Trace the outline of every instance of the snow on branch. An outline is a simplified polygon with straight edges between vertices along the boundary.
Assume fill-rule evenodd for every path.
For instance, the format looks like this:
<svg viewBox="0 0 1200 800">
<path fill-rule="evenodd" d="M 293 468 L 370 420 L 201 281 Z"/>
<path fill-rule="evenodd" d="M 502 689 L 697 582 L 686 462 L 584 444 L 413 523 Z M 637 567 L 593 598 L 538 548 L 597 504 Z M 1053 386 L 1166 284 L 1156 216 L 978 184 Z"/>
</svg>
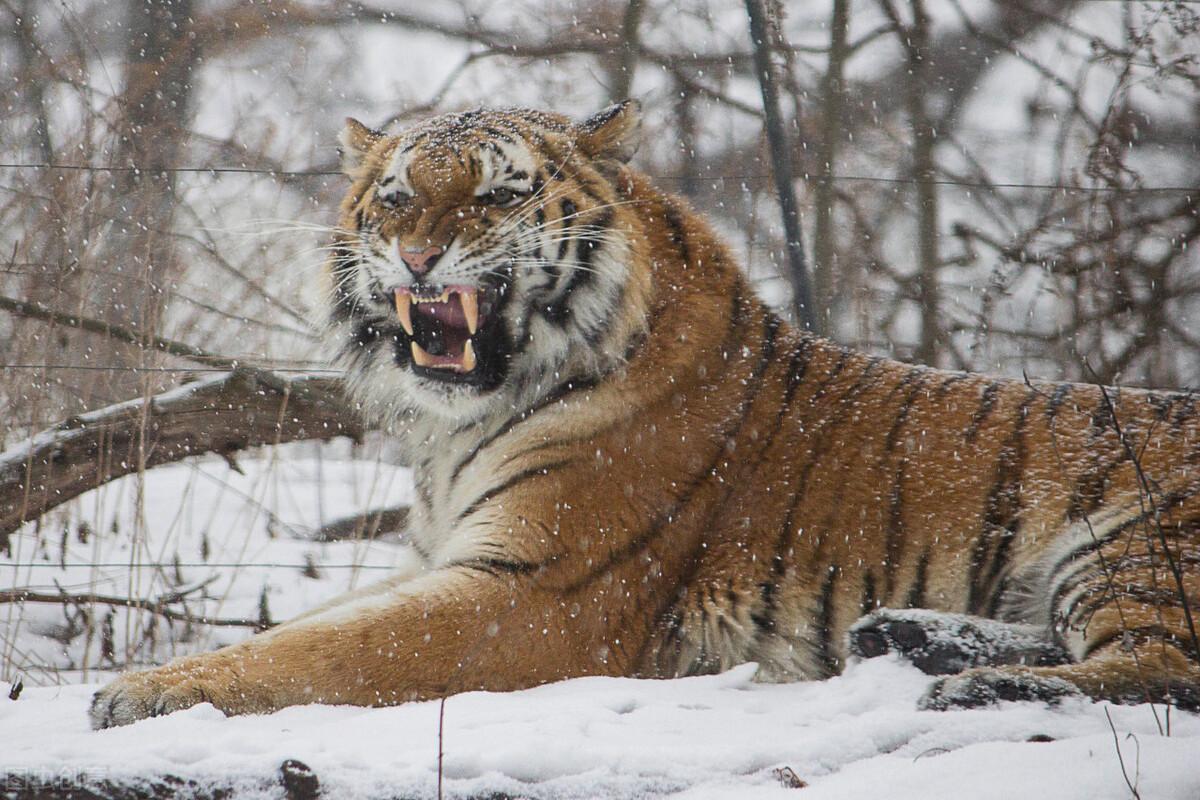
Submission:
<svg viewBox="0 0 1200 800">
<path fill-rule="evenodd" d="M 363 429 L 335 378 L 307 375 L 285 376 L 253 367 L 236 367 L 149 398 L 126 401 L 73 417 L 0 454 L 0 550 L 7 550 L 9 533 L 54 507 L 118 477 L 201 454 L 214 453 L 227 457 L 248 448 L 304 440 L 349 436 L 358 440 Z"/>
</svg>

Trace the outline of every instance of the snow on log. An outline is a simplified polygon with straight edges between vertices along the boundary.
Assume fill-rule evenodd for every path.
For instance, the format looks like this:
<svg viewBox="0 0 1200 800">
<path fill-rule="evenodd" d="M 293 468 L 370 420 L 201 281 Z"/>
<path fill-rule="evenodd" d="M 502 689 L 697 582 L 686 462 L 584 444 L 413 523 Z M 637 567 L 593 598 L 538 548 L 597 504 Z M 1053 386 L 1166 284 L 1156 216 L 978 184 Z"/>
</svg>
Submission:
<svg viewBox="0 0 1200 800">
<path fill-rule="evenodd" d="M 309 375 L 287 376 L 251 367 L 236 367 L 149 398 L 126 401 L 79 415 L 41 432 L 0 455 L 0 550 L 7 550 L 9 533 L 52 508 L 118 477 L 207 452 L 228 456 L 248 448 L 309 439 L 328 439 L 339 436 L 360 438 L 363 430 L 336 379 Z"/>
</svg>

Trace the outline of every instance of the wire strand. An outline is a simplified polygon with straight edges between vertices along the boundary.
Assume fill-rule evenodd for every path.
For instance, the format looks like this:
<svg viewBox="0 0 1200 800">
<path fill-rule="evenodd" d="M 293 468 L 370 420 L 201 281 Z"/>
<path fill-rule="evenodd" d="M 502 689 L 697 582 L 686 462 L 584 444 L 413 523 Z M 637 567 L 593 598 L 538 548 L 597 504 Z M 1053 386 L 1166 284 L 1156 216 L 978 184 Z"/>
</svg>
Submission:
<svg viewBox="0 0 1200 800">
<path fill-rule="evenodd" d="M 65 566 L 56 562 L 37 562 L 15 563 L 0 561 L 0 567 L 21 569 L 42 568 L 66 569 L 70 568 L 157 569 L 192 568 L 252 568 L 309 570 L 314 569 L 363 569 L 390 570 L 398 568 L 393 565 L 376 565 L 343 563 L 336 564 L 310 563 L 244 562 L 204 562 L 200 563 L 144 562 L 133 564 L 129 562 L 68 562 Z M 344 540 L 350 542 L 368 542 L 372 540 Z"/>
<path fill-rule="evenodd" d="M 119 372 L 188 373 L 215 373 L 230 372 L 230 368 L 218 367 L 155 367 L 55 364 L 42 364 L 16 363 L 14 364 L 0 364 L 0 370 L 77 370 Z M 246 366 L 251 366 L 268 371 L 286 373 L 343 375 L 346 371 L 330 368 L 275 367 L 269 364 L 247 362 Z"/>
<path fill-rule="evenodd" d="M 930 183 L 934 185 L 984 189 L 1023 189 L 1077 193 L 1124 194 L 1171 193 L 1187 194 L 1200 192 L 1200 186 L 1133 186 L 1129 187 L 1079 186 L 1051 183 L 965 181 L 948 179 L 933 179 L 926 181 L 916 178 L 852 175 L 823 176 L 803 175 L 795 176 L 811 183 L 825 182 L 858 182 L 903 185 Z M 65 170 L 98 172 L 191 173 L 263 175 L 273 177 L 320 177 L 339 176 L 344 173 L 333 170 L 272 170 L 230 166 L 198 167 L 194 166 L 164 167 L 59 164 L 47 163 L 0 163 L 0 169 Z M 662 174 L 649 176 L 659 180 L 693 180 L 702 181 L 725 180 L 767 180 L 772 177 L 767 173 L 755 174 L 704 175 L 692 176 Z"/>
</svg>

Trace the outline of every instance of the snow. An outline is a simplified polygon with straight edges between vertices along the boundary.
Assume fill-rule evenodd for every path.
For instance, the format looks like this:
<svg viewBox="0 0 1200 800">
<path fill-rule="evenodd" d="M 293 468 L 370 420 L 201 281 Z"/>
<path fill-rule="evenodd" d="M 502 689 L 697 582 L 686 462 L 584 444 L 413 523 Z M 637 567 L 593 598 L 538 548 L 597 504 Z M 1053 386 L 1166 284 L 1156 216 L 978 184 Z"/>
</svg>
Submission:
<svg viewBox="0 0 1200 800">
<path fill-rule="evenodd" d="M 917 701 L 933 679 L 887 656 L 851 664 L 844 675 L 824 682 L 772 685 L 753 682 L 754 665 L 743 665 L 721 675 L 665 681 L 584 678 L 513 693 L 472 693 L 454 696 L 445 704 L 444 775 L 448 797 L 506 795 L 533 798 L 632 797 L 726 798 L 793 797 L 775 774 L 786 766 L 808 785 L 799 797 L 814 798 L 1128 798 L 1117 748 L 1143 799 L 1194 800 L 1200 796 L 1200 716 L 1172 711 L 1169 737 L 1158 733 L 1164 710 L 1071 700 L 1054 709 L 1033 702 L 954 712 L 918 711 Z M 219 575 L 187 608 L 219 617 L 255 617 L 265 587 L 274 620 L 283 618 L 406 563 L 411 556 L 401 541 L 314 543 L 311 530 L 343 515 L 405 502 L 412 496 L 409 471 L 335 447 L 290 446 L 240 462 L 241 475 L 222 461 L 194 461 L 122 479 L 88 495 L 14 538 L 13 554 L 0 563 L 0 589 L 95 586 L 102 593 L 151 597 L 172 590 L 173 572 L 150 568 L 179 554 L 185 586 Z M 276 788 L 279 765 L 292 758 L 312 767 L 327 797 L 434 797 L 437 783 L 438 703 L 426 702 L 381 709 L 307 705 L 269 715 L 227 718 L 209 705 L 111 730 L 90 731 L 86 712 L 91 694 L 126 658 L 135 665 L 213 647 L 251 635 L 247 628 L 220 628 L 187 634 L 186 626 L 156 621 L 158 637 L 145 637 L 149 614 L 120 608 L 114 616 L 113 657 L 82 633 L 62 642 L 63 611 L 55 604 L 7 606 L 4 643 L 12 680 L 20 670 L 26 687 L 15 702 L 0 697 L 0 773 L 60 781 L 132 779 L 161 774 L 238 786 L 253 794 Z M 94 531 L 86 546 L 75 540 L 73 530 L 85 519 Z M 306 577 L 300 568 L 311 560 L 319 577 Z M 61 554 L 58 530 L 73 532 Z M 200 558 L 200 540 L 209 541 L 207 559 Z"/>
<path fill-rule="evenodd" d="M 1145 798 L 1193 800 L 1200 795 L 1200 716 L 1173 713 L 1171 737 L 1159 735 L 1149 707 L 1118 707 L 1076 699 L 1055 710 L 1035 703 L 1014 703 L 991 709 L 948 712 L 918 711 L 915 703 L 931 679 L 906 664 L 885 657 L 853 664 L 844 675 L 824 682 L 775 685 L 753 683 L 754 665 L 743 665 L 721 675 L 660 681 L 588 677 L 513 693 L 471 693 L 451 697 L 445 705 L 444 776 L 449 797 L 497 793 L 536 798 L 676 796 L 682 798 L 791 797 L 774 772 L 787 766 L 807 784 L 803 798 L 931 798 L 1129 798 L 1105 710 L 1111 713 L 1129 775 Z M 0 701 L 0 740 L 6 742 L 3 763 L 9 773 L 75 775 L 116 780 L 160 773 L 192 778 L 258 778 L 270 784 L 284 760 L 297 759 L 315 771 L 327 796 L 346 798 L 380 796 L 430 797 L 436 793 L 438 702 L 427 702 L 380 709 L 322 706 L 295 707 L 270 715 L 227 718 L 208 705 L 100 733 L 88 729 L 85 711 L 93 686 L 27 689 L 16 702 Z M 1027 741 L 1034 735 L 1055 741 Z"/>
<path fill-rule="evenodd" d="M 205 587 L 172 609 L 224 619 L 258 620 L 264 598 L 271 621 L 282 621 L 344 592 L 386 576 L 391 570 L 413 564 L 414 554 L 396 541 L 314 541 L 313 532 L 325 523 L 372 508 L 385 508 L 411 501 L 411 472 L 376 460 L 331 457 L 339 448 L 303 444 L 276 448 L 274 454 L 241 459 L 236 470 L 220 459 L 191 461 L 116 480 L 52 512 L 40 523 L 27 524 L 13 539 L 10 556 L 0 556 L 0 590 L 19 588 L 44 594 L 95 592 L 105 596 L 156 598 L 201 583 Z M 144 665 L 238 641 L 251 633 L 250 628 L 191 626 L 168 622 L 141 611 L 117 607 L 112 617 L 114 657 L 104 658 L 102 637 L 77 616 L 67 617 L 59 604 L 0 605 L 0 661 L 9 680 L 21 673 L 27 685 L 86 680 L 97 670 L 110 673 L 119 664 Z M 92 622 L 95 629 L 109 608 L 97 605 Z"/>
</svg>

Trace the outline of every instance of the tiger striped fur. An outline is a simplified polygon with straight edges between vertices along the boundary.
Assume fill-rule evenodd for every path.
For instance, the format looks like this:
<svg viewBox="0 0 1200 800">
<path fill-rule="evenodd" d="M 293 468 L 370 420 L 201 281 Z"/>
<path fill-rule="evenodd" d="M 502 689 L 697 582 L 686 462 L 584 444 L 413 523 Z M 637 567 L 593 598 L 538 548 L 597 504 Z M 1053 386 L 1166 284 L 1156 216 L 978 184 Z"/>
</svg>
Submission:
<svg viewBox="0 0 1200 800">
<path fill-rule="evenodd" d="M 729 250 L 695 212 L 626 165 L 639 126 L 637 105 L 625 102 L 580 123 L 534 110 L 475 111 L 438 117 L 393 137 L 350 121 L 342 138 L 350 188 L 331 265 L 331 328 L 353 397 L 367 415 L 406 438 L 418 481 L 409 535 L 426 567 L 348 596 L 241 644 L 121 678 L 97 694 L 92 713 L 96 726 L 118 725 L 208 700 L 228 713 L 258 712 L 306 702 L 388 704 L 471 689 L 510 690 L 581 675 L 675 676 L 711 672 L 756 660 L 763 680 L 818 679 L 838 673 L 849 657 L 897 649 L 944 676 L 926 699 L 931 708 L 1081 692 L 1096 698 L 1200 705 L 1194 610 L 1200 594 L 1200 427 L 1192 395 L 1006 380 L 922 368 L 862 354 L 792 328 L 756 299 Z M 940 627 L 984 644 L 971 653 L 950 641 L 950 656 L 927 646 Z M 992 632 L 1010 623 L 1027 638 L 1006 650 Z"/>
</svg>

